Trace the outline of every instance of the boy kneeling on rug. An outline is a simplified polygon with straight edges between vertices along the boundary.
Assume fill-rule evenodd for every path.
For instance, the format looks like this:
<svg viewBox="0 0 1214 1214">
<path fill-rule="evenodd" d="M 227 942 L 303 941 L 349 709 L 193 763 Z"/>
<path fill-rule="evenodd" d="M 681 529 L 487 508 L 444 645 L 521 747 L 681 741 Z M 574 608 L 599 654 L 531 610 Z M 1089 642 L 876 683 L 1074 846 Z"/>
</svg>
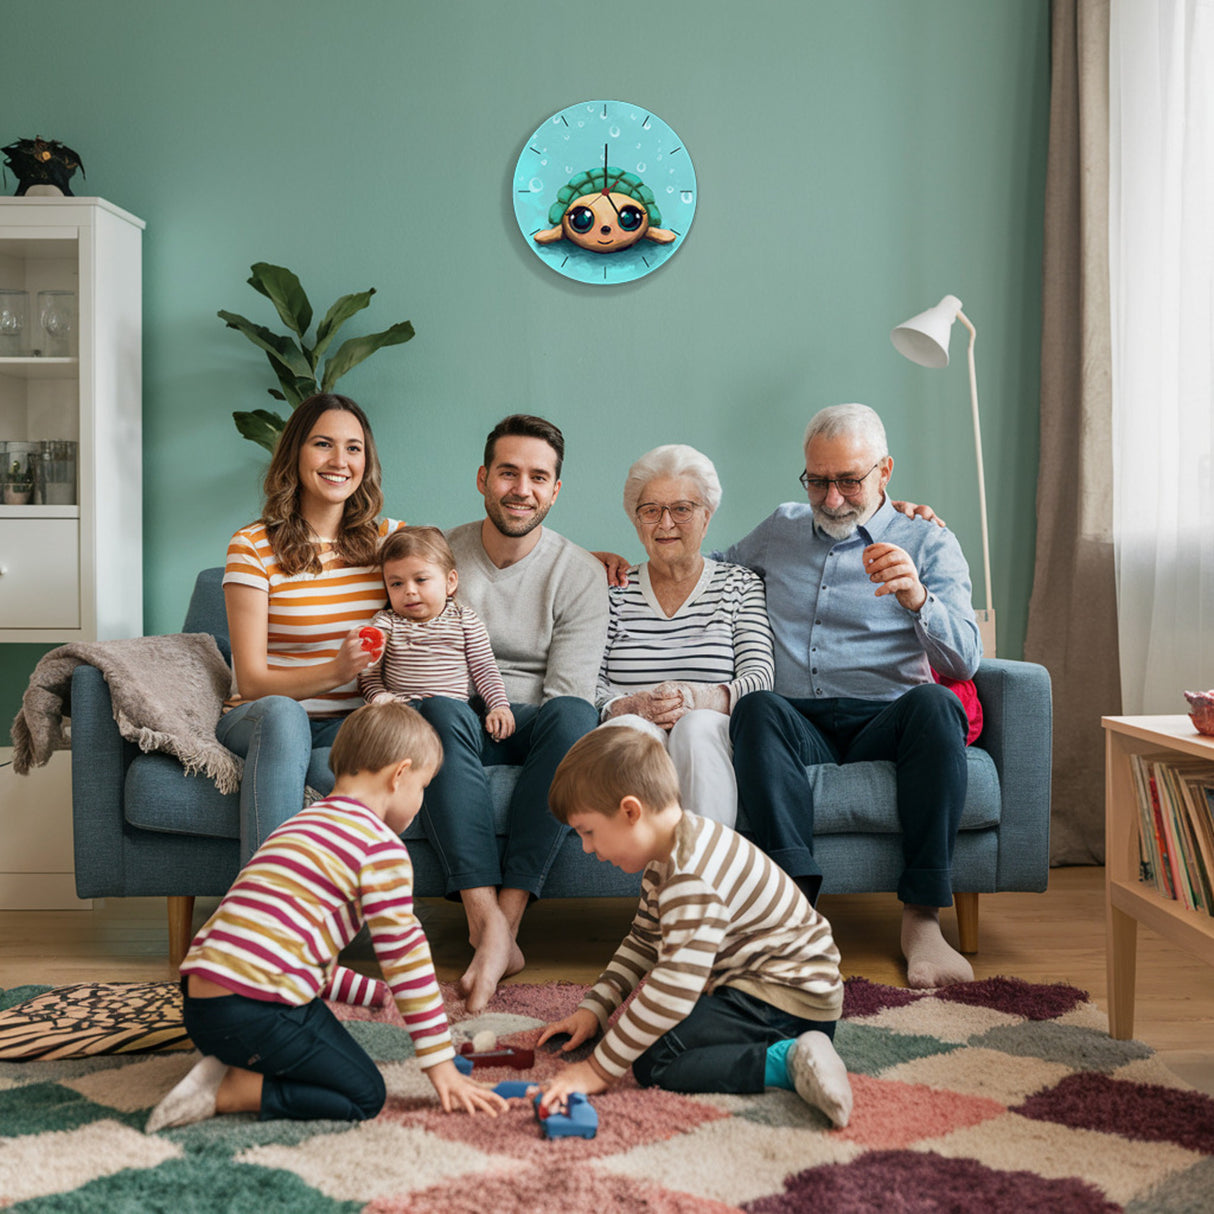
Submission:
<svg viewBox="0 0 1214 1214">
<path fill-rule="evenodd" d="M 580 835 L 584 850 L 629 872 L 644 870 L 640 902 L 629 933 L 594 986 L 573 1014 L 546 1026 L 538 1041 L 569 1033 L 566 1052 L 594 1037 L 643 978 L 649 979 L 588 1059 L 569 1066 L 544 1087 L 542 1105 L 559 1108 L 571 1092 L 600 1093 L 631 1067 L 640 1084 L 681 1092 L 757 1093 L 768 1087 L 792 1089 L 840 1128 L 847 1125 L 854 1100 L 846 1069 L 832 1045 L 844 988 L 830 926 L 783 871 L 752 844 L 727 827 L 681 809 L 675 768 L 661 743 L 638 730 L 598 729 L 577 742 L 558 766 L 548 796 L 553 814 Z"/>
<path fill-rule="evenodd" d="M 426 938 L 412 908 L 412 865 L 400 836 L 419 811 L 424 789 L 442 762 L 442 746 L 433 728 L 411 707 L 396 702 L 364 706 L 350 715 L 336 735 L 328 761 L 337 779 L 331 796 L 297 813 L 268 836 L 194 940 L 182 965 L 185 1026 L 204 1059 L 152 1110 L 147 1132 L 193 1123 L 220 1113 L 258 1111 L 261 1118 L 359 1120 L 375 1117 L 387 1099 L 379 1069 L 327 1007 L 321 996 L 333 990 L 379 1003 L 384 986 L 336 965 L 337 956 L 366 922 L 381 969 L 444 1110 L 497 1111 L 506 1107 L 501 1097 L 459 1073 Z"/>
</svg>

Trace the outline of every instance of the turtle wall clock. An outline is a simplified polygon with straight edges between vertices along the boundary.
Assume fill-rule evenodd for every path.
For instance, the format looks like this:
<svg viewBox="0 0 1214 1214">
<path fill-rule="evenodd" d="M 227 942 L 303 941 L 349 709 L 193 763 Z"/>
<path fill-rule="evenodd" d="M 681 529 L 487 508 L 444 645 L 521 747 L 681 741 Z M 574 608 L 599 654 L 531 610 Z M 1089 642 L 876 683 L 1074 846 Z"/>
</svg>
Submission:
<svg viewBox="0 0 1214 1214">
<path fill-rule="evenodd" d="M 513 182 L 514 209 L 521 233 L 532 251 L 553 270 L 573 280 L 591 284 L 616 284 L 634 281 L 656 271 L 682 246 L 694 216 L 697 198 L 695 175 L 689 153 L 674 131 L 651 111 L 628 102 L 603 100 L 578 103 L 555 113 L 529 137 L 517 161 Z"/>
</svg>

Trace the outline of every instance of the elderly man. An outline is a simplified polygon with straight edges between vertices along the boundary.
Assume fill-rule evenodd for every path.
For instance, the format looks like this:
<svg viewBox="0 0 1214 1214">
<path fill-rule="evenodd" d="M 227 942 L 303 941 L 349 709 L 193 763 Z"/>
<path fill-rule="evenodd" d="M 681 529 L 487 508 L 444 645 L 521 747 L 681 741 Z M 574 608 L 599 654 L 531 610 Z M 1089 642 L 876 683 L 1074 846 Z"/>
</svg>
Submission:
<svg viewBox="0 0 1214 1214">
<path fill-rule="evenodd" d="M 752 838 L 814 898 L 822 881 L 813 853 L 814 806 L 805 766 L 882 759 L 895 761 L 905 864 L 897 893 L 903 905 L 901 939 L 910 986 L 925 989 L 973 979 L 971 965 L 942 938 L 938 908 L 952 904 L 951 861 L 966 790 L 966 717 L 959 697 L 934 682 L 932 670 L 955 679 L 972 678 L 982 654 L 966 560 L 950 531 L 898 513 L 885 493 L 893 468 L 881 419 L 867 406 L 852 404 L 823 409 L 809 423 L 804 441 L 807 505 L 787 502 L 728 552 L 726 557 L 763 576 L 776 653 L 775 690 L 743 696 L 734 708 L 730 727 L 740 805 Z"/>
</svg>

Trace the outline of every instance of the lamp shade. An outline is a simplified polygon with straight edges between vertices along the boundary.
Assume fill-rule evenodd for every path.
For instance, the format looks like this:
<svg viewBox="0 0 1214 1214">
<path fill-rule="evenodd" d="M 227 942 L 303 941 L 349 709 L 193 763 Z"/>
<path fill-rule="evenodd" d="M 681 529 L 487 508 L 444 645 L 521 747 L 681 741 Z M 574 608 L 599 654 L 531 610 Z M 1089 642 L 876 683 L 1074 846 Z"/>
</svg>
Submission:
<svg viewBox="0 0 1214 1214">
<path fill-rule="evenodd" d="M 949 364 L 948 350 L 951 328 L 961 308 L 961 302 L 956 296 L 946 295 L 937 305 L 911 318 L 891 331 L 891 341 L 900 354 L 921 365 L 932 368 L 943 368 Z"/>
</svg>

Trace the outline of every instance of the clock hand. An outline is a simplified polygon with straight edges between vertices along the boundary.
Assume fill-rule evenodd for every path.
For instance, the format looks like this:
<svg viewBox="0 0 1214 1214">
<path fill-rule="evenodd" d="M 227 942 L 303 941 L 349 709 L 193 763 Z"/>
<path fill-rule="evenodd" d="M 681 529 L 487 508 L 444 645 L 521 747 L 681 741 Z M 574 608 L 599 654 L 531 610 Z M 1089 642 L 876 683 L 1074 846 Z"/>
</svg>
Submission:
<svg viewBox="0 0 1214 1214">
<path fill-rule="evenodd" d="M 612 207 L 619 219 L 621 213 L 612 200 L 608 183 L 608 144 L 604 143 L 604 179 L 602 193 Z M 616 178 L 618 183 L 619 177 Z"/>
</svg>

